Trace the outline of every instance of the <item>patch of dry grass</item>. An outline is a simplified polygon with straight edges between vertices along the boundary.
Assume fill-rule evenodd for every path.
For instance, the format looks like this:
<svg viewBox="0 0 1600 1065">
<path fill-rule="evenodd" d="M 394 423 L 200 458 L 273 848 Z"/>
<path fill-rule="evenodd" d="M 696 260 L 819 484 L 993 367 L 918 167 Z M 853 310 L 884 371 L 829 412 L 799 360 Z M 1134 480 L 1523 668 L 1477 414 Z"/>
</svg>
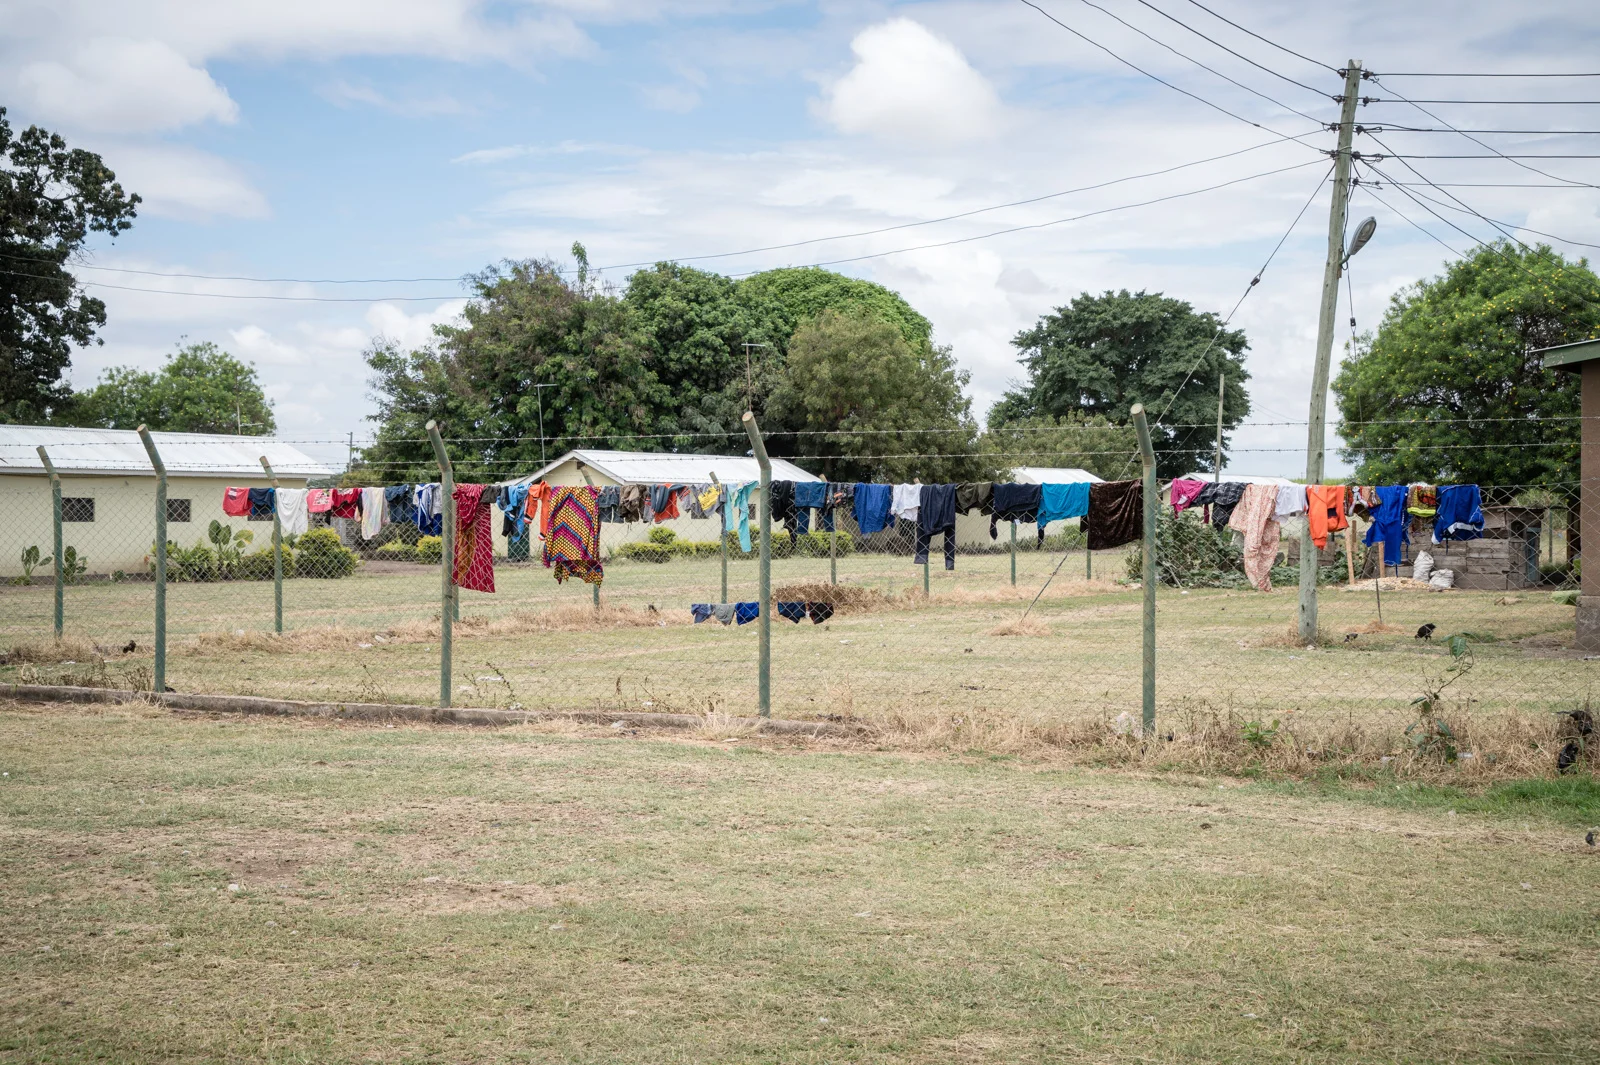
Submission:
<svg viewBox="0 0 1600 1065">
<path fill-rule="evenodd" d="M 1029 616 L 1007 621 L 990 629 L 987 634 L 994 637 L 1016 636 L 1033 637 L 1045 637 L 1053 635 L 1051 628 L 1038 618 Z"/>
</svg>

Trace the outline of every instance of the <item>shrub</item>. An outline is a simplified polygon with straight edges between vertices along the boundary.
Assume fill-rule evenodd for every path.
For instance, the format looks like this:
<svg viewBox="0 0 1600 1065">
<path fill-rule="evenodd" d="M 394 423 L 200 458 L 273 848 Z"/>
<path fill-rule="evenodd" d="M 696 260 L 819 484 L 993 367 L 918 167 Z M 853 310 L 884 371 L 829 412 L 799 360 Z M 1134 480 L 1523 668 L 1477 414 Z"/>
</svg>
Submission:
<svg viewBox="0 0 1600 1065">
<path fill-rule="evenodd" d="M 379 546 L 375 553 L 377 558 L 381 560 L 404 562 L 417 562 L 417 549 L 415 545 L 401 540 L 393 540 Z"/>
<path fill-rule="evenodd" d="M 672 529 L 657 526 L 648 532 L 648 541 L 653 544 L 664 545 L 671 545 L 678 539 L 677 535 Z"/>
<path fill-rule="evenodd" d="M 274 579 L 274 558 L 272 548 L 266 547 L 242 556 L 235 571 L 239 579 L 248 580 L 265 580 L 269 581 Z M 296 561 L 293 551 L 286 546 L 283 550 L 283 573 L 285 578 L 294 577 L 296 570 Z"/>
<path fill-rule="evenodd" d="M 218 556 L 213 549 L 203 544 L 186 549 L 179 547 L 174 543 L 168 543 L 168 578 L 177 581 L 205 582 L 217 580 L 219 574 Z"/>
<path fill-rule="evenodd" d="M 408 546 L 415 546 L 421 535 L 420 531 L 412 521 L 386 523 L 375 538 L 366 544 L 370 547 L 380 548 L 392 543 L 402 543 Z"/>
<path fill-rule="evenodd" d="M 630 561 L 656 563 L 664 563 L 669 561 L 678 553 L 673 550 L 676 545 L 663 544 L 658 542 L 636 542 L 619 545 L 615 551 L 618 558 Z"/>
<path fill-rule="evenodd" d="M 327 528 L 319 528 L 308 531 L 299 537 L 296 550 L 297 558 L 297 571 L 301 576 L 337 579 L 350 575 L 360 562 L 355 552 L 345 547 L 334 530 Z"/>
<path fill-rule="evenodd" d="M 422 564 L 429 565 L 440 564 L 442 557 L 442 536 L 422 536 L 416 541 L 415 549 L 416 561 Z"/>
</svg>

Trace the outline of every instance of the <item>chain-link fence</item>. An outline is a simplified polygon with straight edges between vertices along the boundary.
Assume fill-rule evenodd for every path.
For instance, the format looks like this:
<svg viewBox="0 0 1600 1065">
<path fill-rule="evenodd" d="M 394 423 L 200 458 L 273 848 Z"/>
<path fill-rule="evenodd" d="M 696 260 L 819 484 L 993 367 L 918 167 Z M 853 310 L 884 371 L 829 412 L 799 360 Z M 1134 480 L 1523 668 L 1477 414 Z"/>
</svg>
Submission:
<svg viewBox="0 0 1600 1065">
<path fill-rule="evenodd" d="M 1398 568 L 1379 569 L 1361 517 L 1319 554 L 1318 638 L 1299 635 L 1299 518 L 1285 521 L 1270 593 L 1249 584 L 1234 535 L 1163 504 L 1157 542 L 1157 729 L 1165 735 L 1216 729 L 1266 746 L 1293 732 L 1308 750 L 1362 729 L 1418 740 L 1419 698 L 1450 709 L 1452 748 L 1469 754 L 1473 736 L 1512 720 L 1553 722 L 1553 712 L 1585 707 L 1600 669 L 1573 648 L 1573 606 L 1551 593 L 1576 588 L 1580 549 L 1577 484 L 1482 487 L 1483 536 L 1434 545 L 1430 519 L 1412 519 Z M 916 522 L 901 518 L 864 535 L 849 505 L 773 526 L 771 708 L 776 717 L 862 721 L 959 740 L 975 731 L 1066 737 L 1081 729 L 1137 734 L 1141 697 L 1142 593 L 1137 589 L 1139 544 L 1088 553 L 1081 518 L 1036 525 L 962 513 L 949 546 L 934 534 L 920 563 Z M 168 684 L 178 690 L 319 699 L 429 703 L 439 696 L 442 537 L 411 519 L 364 527 L 346 499 L 283 523 L 282 498 L 241 514 L 225 512 L 226 477 L 169 476 L 166 508 Z M 760 492 L 752 494 L 749 550 L 718 514 L 601 524 L 602 585 L 552 581 L 535 523 L 520 535 L 492 508 L 495 592 L 460 591 L 451 687 L 459 705 L 751 714 L 757 702 L 757 624 L 721 623 L 715 607 L 758 601 Z M 14 478 L 2 532 L 0 623 L 11 679 L 148 684 L 155 627 L 155 478 L 128 476 L 61 477 L 63 653 L 50 654 L 56 588 L 54 503 L 44 478 Z M 285 531 L 275 551 L 273 510 Z"/>
</svg>

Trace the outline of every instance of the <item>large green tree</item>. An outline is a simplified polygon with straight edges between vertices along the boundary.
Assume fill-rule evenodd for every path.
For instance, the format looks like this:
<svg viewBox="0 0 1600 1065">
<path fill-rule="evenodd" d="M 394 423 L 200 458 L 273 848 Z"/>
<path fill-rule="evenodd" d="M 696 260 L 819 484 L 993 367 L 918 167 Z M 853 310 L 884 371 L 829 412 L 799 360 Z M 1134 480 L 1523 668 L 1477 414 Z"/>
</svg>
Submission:
<svg viewBox="0 0 1600 1065">
<path fill-rule="evenodd" d="M 956 367 L 948 349 L 912 346 L 897 325 L 862 307 L 842 311 L 830 309 L 803 323 L 790 340 L 784 373 L 768 404 L 769 449 L 835 481 L 869 480 L 945 482 L 987 477 L 989 467 L 977 453 L 978 429 L 963 391 L 968 376 Z"/>
<path fill-rule="evenodd" d="M 1215 314 L 1196 312 L 1190 304 L 1158 293 L 1120 291 L 1094 296 L 1085 292 L 1013 338 L 1028 379 L 1004 395 L 988 415 L 991 430 L 1027 418 L 1101 417 L 1113 424 L 1128 424 L 1130 406 L 1140 402 L 1149 411 L 1160 476 L 1167 477 L 1212 467 L 1219 377 L 1226 375 L 1223 410 L 1224 439 L 1250 410 L 1243 359 L 1248 344 L 1243 331 L 1223 329 Z"/>
<path fill-rule="evenodd" d="M 105 323 L 104 302 L 84 294 L 65 264 L 82 247 L 91 232 L 115 236 L 131 226 L 140 197 L 125 192 L 97 154 L 81 149 L 68 149 L 62 137 L 34 126 L 13 137 L 4 108 L 0 108 L 0 422 L 17 423 L 49 421 L 71 404 L 71 389 L 65 378 L 72 347 L 97 342 L 96 329 Z"/>
<path fill-rule="evenodd" d="M 981 438 L 980 446 L 999 477 L 1007 477 L 1018 467 L 1058 467 L 1083 469 L 1105 480 L 1123 480 L 1136 476 L 1140 469 L 1135 429 L 1130 425 L 1116 425 L 1101 415 L 1074 414 L 1063 418 L 1045 417 L 1016 418 L 989 429 Z"/>
<path fill-rule="evenodd" d="M 69 419 L 79 425 L 131 429 L 143 424 L 154 430 L 186 432 L 264 435 L 275 429 L 271 403 L 265 396 L 253 366 L 235 358 L 209 341 L 181 347 L 156 372 L 116 366 L 104 372 L 97 386 L 79 396 Z"/>
<path fill-rule="evenodd" d="M 378 410 L 371 418 L 378 424 L 373 445 L 363 449 L 358 466 L 384 482 L 394 483 L 438 480 L 438 466 L 425 428 L 430 419 L 444 428 L 444 436 L 472 435 L 487 419 L 485 406 L 452 381 L 445 360 L 434 343 L 407 352 L 389 338 L 376 337 L 363 355 L 373 374 L 371 383 Z M 498 478 L 500 472 L 482 466 L 479 442 L 451 440 L 449 451 L 462 459 L 461 476 Z M 525 471 L 512 469 L 503 472 L 508 476 Z"/>
<path fill-rule="evenodd" d="M 1580 400 L 1577 375 L 1544 369 L 1535 349 L 1585 340 L 1600 335 L 1600 282 L 1584 261 L 1570 262 L 1546 246 L 1526 250 L 1502 241 L 1449 264 L 1441 276 L 1420 281 L 1396 293 L 1376 333 L 1359 338 L 1332 384 L 1340 412 L 1345 456 L 1365 483 L 1456 482 L 1496 485 L 1534 485 L 1577 479 Z"/>
</svg>

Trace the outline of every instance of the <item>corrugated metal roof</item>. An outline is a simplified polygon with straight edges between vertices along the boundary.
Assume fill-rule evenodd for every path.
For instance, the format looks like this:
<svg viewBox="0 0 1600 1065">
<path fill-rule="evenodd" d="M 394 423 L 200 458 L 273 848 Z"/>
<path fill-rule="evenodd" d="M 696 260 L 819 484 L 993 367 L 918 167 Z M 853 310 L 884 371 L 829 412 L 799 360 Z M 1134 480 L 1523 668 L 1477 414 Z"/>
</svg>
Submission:
<svg viewBox="0 0 1600 1065">
<path fill-rule="evenodd" d="M 1087 482 L 1092 483 L 1103 483 L 1103 479 L 1085 470 L 1076 468 L 1019 467 L 1013 471 L 1014 483 L 1029 484 L 1059 484 Z"/>
<path fill-rule="evenodd" d="M 755 457 L 634 452 L 580 449 L 570 452 L 551 462 L 533 474 L 505 483 L 530 483 L 541 479 L 554 469 L 573 459 L 593 468 L 612 480 L 622 484 L 689 484 L 709 482 L 712 472 L 721 481 L 734 484 L 759 480 L 759 467 Z M 818 481 L 823 480 L 780 458 L 772 458 L 771 463 L 773 480 Z"/>
<path fill-rule="evenodd" d="M 92 473 L 154 476 L 154 471 L 138 434 L 131 430 L 0 425 L 0 473 L 44 474 L 44 467 L 36 449 L 43 444 L 58 472 L 83 474 Z M 152 436 L 169 475 L 265 476 L 259 459 L 265 455 L 278 475 L 290 477 L 330 477 L 342 472 L 314 459 L 292 446 L 268 437 L 152 432 Z"/>
<path fill-rule="evenodd" d="M 1284 485 L 1296 483 L 1289 478 L 1276 476 L 1238 475 L 1225 470 L 1221 474 L 1221 482 L 1228 482 L 1250 484 Z M 1207 483 L 1211 483 L 1216 475 L 1211 473 L 1193 472 L 1185 475 L 1183 479 L 1195 480 Z"/>
</svg>

